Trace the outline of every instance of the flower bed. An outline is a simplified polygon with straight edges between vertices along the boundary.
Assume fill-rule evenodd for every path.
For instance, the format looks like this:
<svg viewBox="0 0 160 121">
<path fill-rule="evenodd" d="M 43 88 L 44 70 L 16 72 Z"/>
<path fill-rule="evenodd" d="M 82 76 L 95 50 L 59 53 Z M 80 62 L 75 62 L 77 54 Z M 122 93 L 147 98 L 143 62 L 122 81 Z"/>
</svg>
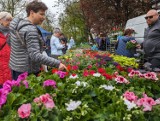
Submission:
<svg viewBox="0 0 160 121">
<path fill-rule="evenodd" d="M 0 120 L 9 121 L 15 120 L 34 121 L 89 121 L 122 121 L 120 120 L 129 121 L 142 121 L 146 120 L 151 121 L 159 121 L 160 117 L 159 110 L 160 112 L 160 93 L 159 86 L 160 82 L 155 72 L 148 72 L 143 74 L 138 71 L 133 69 L 135 68 L 134 64 L 131 66 L 124 64 L 125 62 L 121 63 L 121 65 L 115 61 L 118 57 L 114 55 L 110 55 L 109 53 L 101 53 L 85 50 L 86 51 L 71 52 L 67 55 L 61 57 L 61 60 L 66 63 L 68 68 L 69 72 L 58 71 L 57 69 L 53 69 L 46 73 L 42 71 L 38 77 L 36 77 L 33 75 L 27 76 L 27 73 L 20 75 L 17 81 L 9 81 L 5 82 L 2 89 L 0 89 L 0 104 L 1 108 L 0 113 Z M 125 58 L 127 63 L 130 59 Z"/>
</svg>

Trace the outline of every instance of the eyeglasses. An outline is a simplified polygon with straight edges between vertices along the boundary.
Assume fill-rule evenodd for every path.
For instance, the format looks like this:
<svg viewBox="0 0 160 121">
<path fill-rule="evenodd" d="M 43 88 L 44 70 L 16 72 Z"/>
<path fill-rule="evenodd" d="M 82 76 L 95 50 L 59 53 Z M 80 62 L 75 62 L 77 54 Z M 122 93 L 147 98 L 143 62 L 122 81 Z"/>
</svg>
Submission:
<svg viewBox="0 0 160 121">
<path fill-rule="evenodd" d="M 147 20 L 148 19 L 152 19 L 154 17 L 152 16 L 146 16 L 145 19 Z"/>
</svg>

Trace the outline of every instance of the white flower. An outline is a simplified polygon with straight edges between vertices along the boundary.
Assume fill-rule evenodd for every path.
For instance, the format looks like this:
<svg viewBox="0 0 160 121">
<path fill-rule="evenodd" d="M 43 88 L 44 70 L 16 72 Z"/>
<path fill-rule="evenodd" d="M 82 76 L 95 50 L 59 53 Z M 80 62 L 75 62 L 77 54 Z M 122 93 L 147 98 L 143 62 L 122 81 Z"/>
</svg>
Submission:
<svg viewBox="0 0 160 121">
<path fill-rule="evenodd" d="M 133 108 L 137 106 L 136 105 L 134 102 L 131 102 L 124 98 L 124 104 L 126 104 L 129 111 Z"/>
<path fill-rule="evenodd" d="M 80 81 L 76 81 L 78 82 L 75 82 L 77 86 L 80 86 L 81 82 Z"/>
<path fill-rule="evenodd" d="M 70 75 L 69 79 L 70 78 L 74 79 L 78 78 L 78 75 L 72 76 L 74 75 Z"/>
<path fill-rule="evenodd" d="M 88 83 L 86 82 L 82 82 L 83 86 L 86 87 Z"/>
<path fill-rule="evenodd" d="M 102 76 L 101 75 L 100 73 L 94 73 L 93 76 L 98 77 Z"/>
<path fill-rule="evenodd" d="M 81 101 L 73 101 L 71 100 L 69 104 L 65 103 L 66 107 L 67 106 L 66 110 L 67 108 L 67 111 L 75 110 L 80 104 L 81 106 Z"/>
<path fill-rule="evenodd" d="M 100 88 L 104 88 L 104 89 L 112 91 L 115 87 L 111 86 L 113 85 L 106 86 L 108 85 L 101 85 Z"/>
<path fill-rule="evenodd" d="M 86 82 L 82 82 L 79 81 L 75 82 L 77 86 L 79 86 L 83 85 L 83 87 L 86 87 L 88 83 Z"/>
<path fill-rule="evenodd" d="M 156 104 L 160 104 L 160 99 L 159 97 L 156 101 L 155 99 Z"/>
</svg>

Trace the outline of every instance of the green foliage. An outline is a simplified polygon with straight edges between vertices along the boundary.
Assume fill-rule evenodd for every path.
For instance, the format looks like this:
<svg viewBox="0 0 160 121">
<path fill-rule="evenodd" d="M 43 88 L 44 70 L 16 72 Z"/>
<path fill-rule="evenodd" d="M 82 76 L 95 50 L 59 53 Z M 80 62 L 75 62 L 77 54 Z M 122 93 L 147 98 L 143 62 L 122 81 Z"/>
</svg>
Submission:
<svg viewBox="0 0 160 121">
<path fill-rule="evenodd" d="M 65 13 L 60 15 L 59 22 L 60 25 L 65 35 L 67 35 L 68 39 L 72 36 L 75 38 L 76 42 L 77 46 L 78 45 L 82 42 L 86 42 L 87 40 L 85 32 L 86 33 L 85 29 L 86 30 L 85 22 L 84 21 L 84 17 L 82 12 L 80 8 L 80 6 L 78 2 L 72 2 L 66 6 Z"/>
</svg>

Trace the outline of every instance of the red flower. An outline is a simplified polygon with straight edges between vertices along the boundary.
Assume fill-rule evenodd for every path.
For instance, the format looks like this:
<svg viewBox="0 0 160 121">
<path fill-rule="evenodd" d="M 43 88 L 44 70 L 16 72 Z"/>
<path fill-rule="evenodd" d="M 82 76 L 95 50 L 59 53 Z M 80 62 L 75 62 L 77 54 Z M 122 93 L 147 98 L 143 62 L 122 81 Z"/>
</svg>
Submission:
<svg viewBox="0 0 160 121">
<path fill-rule="evenodd" d="M 67 65 L 68 72 L 69 71 L 70 71 L 72 67 L 71 65 Z"/>
<path fill-rule="evenodd" d="M 72 70 L 78 70 L 78 66 L 76 65 L 74 66 L 72 66 Z"/>
<path fill-rule="evenodd" d="M 69 72 L 66 72 L 66 76 L 69 75 Z"/>
<path fill-rule="evenodd" d="M 128 68 L 127 71 L 130 73 L 133 69 L 132 68 Z"/>
<path fill-rule="evenodd" d="M 73 77 L 77 75 L 76 74 L 72 74 Z"/>
<path fill-rule="evenodd" d="M 57 71 L 58 73 L 58 69 L 52 69 L 52 74 L 56 73 Z"/>
<path fill-rule="evenodd" d="M 116 68 L 120 71 L 124 71 L 124 69 L 119 65 L 117 65 Z"/>
<path fill-rule="evenodd" d="M 92 68 L 92 65 L 88 65 L 88 69 Z"/>
<path fill-rule="evenodd" d="M 108 80 L 112 80 L 112 78 L 113 76 L 106 73 L 104 73 L 103 76 Z"/>
<path fill-rule="evenodd" d="M 89 74 L 92 75 L 96 72 L 94 70 L 90 70 Z"/>
<path fill-rule="evenodd" d="M 106 69 L 101 68 L 98 68 L 98 72 L 102 74 L 107 72 L 104 70 Z"/>
<path fill-rule="evenodd" d="M 89 75 L 89 73 L 86 69 L 85 71 L 84 69 L 83 76 L 85 76 L 85 77 Z"/>
</svg>

